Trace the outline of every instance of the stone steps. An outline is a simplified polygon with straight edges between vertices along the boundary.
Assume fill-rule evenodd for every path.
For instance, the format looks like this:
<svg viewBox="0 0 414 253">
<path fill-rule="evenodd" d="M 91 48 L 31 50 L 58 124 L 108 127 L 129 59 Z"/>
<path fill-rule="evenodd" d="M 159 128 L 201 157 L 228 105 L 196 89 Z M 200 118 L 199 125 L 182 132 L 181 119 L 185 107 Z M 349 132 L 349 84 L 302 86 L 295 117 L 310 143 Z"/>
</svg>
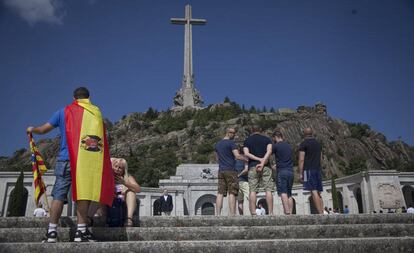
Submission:
<svg viewBox="0 0 414 253">
<path fill-rule="evenodd" d="M 253 217 L 247 216 L 225 217 L 204 216 L 188 217 L 143 217 L 135 222 L 140 227 L 122 228 L 110 228 L 104 226 L 103 220 L 94 219 L 94 225 L 91 229 L 100 242 L 94 243 L 78 243 L 70 242 L 73 236 L 76 223 L 76 219 L 72 217 L 62 217 L 58 231 L 60 242 L 53 244 L 45 244 L 40 242 L 45 233 L 49 218 L 19 217 L 0 218 L 0 252 L 141 252 L 210 252 L 214 253 L 229 252 L 271 252 L 276 250 L 280 252 L 354 252 L 414 252 L 414 214 L 363 214 L 359 215 L 312 215 L 270 216 Z"/>
<path fill-rule="evenodd" d="M 140 241 L 118 242 L 78 243 L 57 243 L 53 244 L 31 243 L 6 243 L 0 244 L 0 253 L 17 252 L 40 252 L 44 253 L 67 252 L 86 252 L 90 253 L 107 252 L 113 252 L 172 253 L 191 253 L 195 252 L 212 253 L 245 253 L 250 252 L 255 253 L 280 252 L 295 252 L 318 253 L 328 252 L 345 253 L 374 253 L 385 252 L 389 253 L 399 252 L 414 253 L 414 237 L 394 238 L 396 237 L 374 237 L 372 238 L 345 238 L 301 239 L 258 240 L 238 240 L 192 241 Z"/>
<path fill-rule="evenodd" d="M 91 229 L 96 237 L 100 241 L 174 241 L 197 240 L 249 240 L 264 239 L 327 238 L 382 237 L 399 237 L 414 236 L 414 224 L 345 224 L 340 226 L 334 225 L 306 225 L 284 226 L 270 226 L 234 227 L 230 226 L 224 227 L 165 227 L 143 228 L 136 227 L 132 228 L 112 228 L 96 227 Z M 0 231 L 0 243 L 9 242 L 40 242 L 46 232 L 46 228 L 2 228 Z M 69 242 L 71 237 L 73 238 L 74 230 L 69 228 L 60 228 L 58 231 L 59 240 L 63 242 Z"/>
<path fill-rule="evenodd" d="M 282 215 L 274 216 L 236 216 L 232 217 L 218 216 L 204 216 L 164 217 L 160 216 L 154 217 L 140 217 L 140 220 L 135 220 L 135 224 L 140 227 L 192 227 L 215 226 L 278 226 L 301 225 L 356 224 L 370 224 L 399 223 L 414 224 L 414 214 L 361 214 L 347 215 L 339 214 L 337 215 L 298 215 L 286 216 Z M 21 228 L 37 227 L 46 228 L 49 222 L 49 218 L 19 217 L 0 217 L 0 228 L 22 227 Z M 76 217 L 61 217 L 60 224 L 61 227 L 74 227 L 76 224 Z M 104 221 L 98 218 L 94 218 L 94 226 L 104 226 Z"/>
</svg>

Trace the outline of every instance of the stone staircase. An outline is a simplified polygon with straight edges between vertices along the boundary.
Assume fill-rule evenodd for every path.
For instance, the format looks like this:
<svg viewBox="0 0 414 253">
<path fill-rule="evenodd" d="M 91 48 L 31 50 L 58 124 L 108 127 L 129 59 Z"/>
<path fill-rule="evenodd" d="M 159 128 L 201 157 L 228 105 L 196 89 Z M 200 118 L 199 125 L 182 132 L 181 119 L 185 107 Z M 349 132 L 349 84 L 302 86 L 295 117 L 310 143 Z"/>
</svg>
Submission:
<svg viewBox="0 0 414 253">
<path fill-rule="evenodd" d="M 18 217 L 0 218 L 0 252 L 110 252 L 210 252 L 214 253 L 227 252 L 337 252 L 388 252 L 414 252 L 414 214 L 364 214 L 360 215 L 306 215 L 249 217 L 245 216 L 227 217 L 202 216 L 192 217 L 143 217 L 135 222 L 138 227 L 124 228 L 106 228 L 100 219 L 94 220 L 94 226 L 91 230 L 100 241 L 95 243 L 72 243 L 76 218 L 62 217 L 58 231 L 60 242 L 53 244 L 45 244 L 40 242 L 45 233 L 48 222 L 47 218 Z"/>
</svg>

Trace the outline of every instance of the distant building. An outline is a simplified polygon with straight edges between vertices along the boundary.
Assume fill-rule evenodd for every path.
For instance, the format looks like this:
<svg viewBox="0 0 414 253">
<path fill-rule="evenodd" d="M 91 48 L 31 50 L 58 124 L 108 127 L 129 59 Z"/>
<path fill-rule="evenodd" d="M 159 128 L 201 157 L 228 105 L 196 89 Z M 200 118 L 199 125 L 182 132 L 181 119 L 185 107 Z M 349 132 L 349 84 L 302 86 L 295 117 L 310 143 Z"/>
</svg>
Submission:
<svg viewBox="0 0 414 253">
<path fill-rule="evenodd" d="M 340 207 L 348 206 L 351 213 L 370 213 L 374 211 L 400 208 L 414 204 L 414 172 L 399 172 L 392 170 L 374 170 L 376 171 L 361 172 L 357 174 L 337 179 L 336 185 Z M 139 212 L 141 216 L 152 216 L 154 203 L 161 195 L 164 188 L 173 196 L 174 209 L 171 214 L 176 216 L 191 215 L 214 215 L 215 201 L 217 190 L 217 176 L 218 166 L 214 164 L 183 164 L 177 167 L 175 176 L 159 181 L 159 188 L 142 188 L 142 192 L 137 194 L 140 201 Z M 14 188 L 19 172 L 0 172 L 0 216 L 7 216 L 8 206 L 11 192 Z M 295 204 L 294 210 L 296 214 L 310 214 L 314 211 L 309 192 L 303 191 L 301 185 L 293 185 L 293 196 Z M 29 193 L 26 210 L 26 216 L 32 216 L 35 208 L 34 199 L 33 178 L 31 172 L 25 172 L 24 184 Z M 329 180 L 323 182 L 324 188 L 322 195 L 324 202 L 324 206 L 332 207 L 331 185 Z M 51 203 L 51 192 L 55 178 L 51 170 L 44 177 L 48 195 L 49 203 Z M 274 193 L 275 213 L 279 215 L 283 213 L 280 198 Z M 63 215 L 71 216 L 75 213 L 73 203 L 65 206 Z M 224 201 L 223 214 L 227 214 L 228 210 L 227 201 Z M 258 196 L 259 201 L 265 197 L 261 192 Z M 249 213 L 247 205 L 245 205 L 245 214 Z"/>
</svg>

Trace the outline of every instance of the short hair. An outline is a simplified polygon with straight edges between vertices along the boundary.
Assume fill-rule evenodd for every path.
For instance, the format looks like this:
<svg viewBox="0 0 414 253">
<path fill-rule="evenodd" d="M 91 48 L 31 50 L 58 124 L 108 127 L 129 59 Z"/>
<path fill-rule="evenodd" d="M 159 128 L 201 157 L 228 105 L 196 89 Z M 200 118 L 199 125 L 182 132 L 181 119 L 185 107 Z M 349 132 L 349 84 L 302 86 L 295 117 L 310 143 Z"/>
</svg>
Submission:
<svg viewBox="0 0 414 253">
<path fill-rule="evenodd" d="M 254 125 L 251 127 L 251 131 L 252 133 L 257 132 L 261 132 L 262 130 L 262 128 L 258 125 Z"/>
<path fill-rule="evenodd" d="M 283 134 L 279 131 L 277 130 L 273 132 L 273 137 L 283 138 Z"/>
<path fill-rule="evenodd" d="M 313 136 L 313 131 L 310 127 L 306 127 L 303 132 L 305 137 L 308 137 Z"/>
<path fill-rule="evenodd" d="M 88 89 L 85 87 L 78 87 L 78 88 L 74 90 L 73 95 L 74 98 L 77 99 L 85 99 L 89 98 L 90 95 Z"/>
<path fill-rule="evenodd" d="M 227 133 L 231 130 L 234 130 L 236 133 L 236 128 L 234 127 L 229 127 L 226 129 L 226 133 Z"/>
</svg>

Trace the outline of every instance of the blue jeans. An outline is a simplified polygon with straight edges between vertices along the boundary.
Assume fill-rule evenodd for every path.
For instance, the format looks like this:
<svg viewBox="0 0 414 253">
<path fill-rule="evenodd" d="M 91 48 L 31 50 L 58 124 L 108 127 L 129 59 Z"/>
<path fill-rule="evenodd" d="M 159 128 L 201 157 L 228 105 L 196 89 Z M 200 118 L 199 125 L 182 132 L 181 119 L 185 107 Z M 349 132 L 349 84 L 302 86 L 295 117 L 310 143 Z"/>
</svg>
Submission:
<svg viewBox="0 0 414 253">
<path fill-rule="evenodd" d="M 284 168 L 282 169 L 278 169 L 276 174 L 276 178 L 277 190 L 279 197 L 282 193 L 288 195 L 288 197 L 292 197 L 292 189 L 294 178 L 293 168 Z"/>
<path fill-rule="evenodd" d="M 53 201 L 54 200 L 58 200 L 62 201 L 66 204 L 68 201 L 67 197 L 69 190 L 71 186 L 71 181 L 70 162 L 68 161 L 57 161 L 55 167 L 54 173 L 56 177 L 54 186 L 52 192 Z"/>
</svg>

